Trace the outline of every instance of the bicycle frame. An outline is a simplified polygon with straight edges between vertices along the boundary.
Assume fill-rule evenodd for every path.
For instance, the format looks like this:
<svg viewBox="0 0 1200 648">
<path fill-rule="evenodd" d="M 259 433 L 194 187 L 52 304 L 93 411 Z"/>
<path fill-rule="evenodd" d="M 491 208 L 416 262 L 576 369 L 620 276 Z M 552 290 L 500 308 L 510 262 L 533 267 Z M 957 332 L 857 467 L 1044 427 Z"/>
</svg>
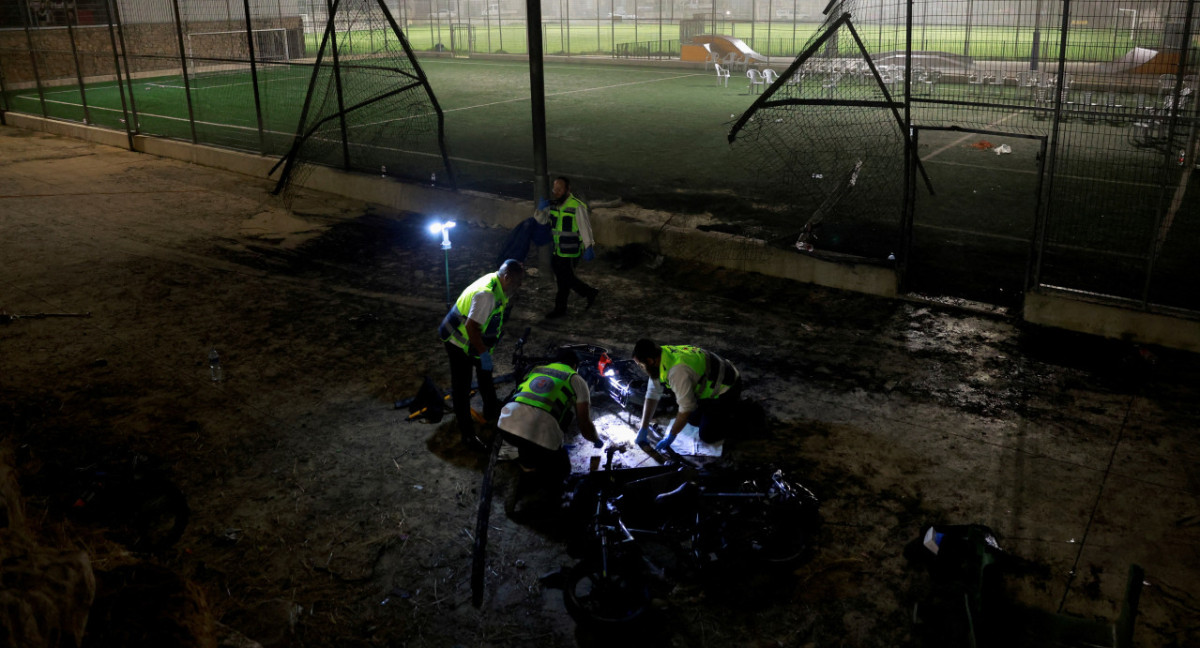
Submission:
<svg viewBox="0 0 1200 648">
<path fill-rule="evenodd" d="M 719 473 L 684 464 L 612 471 L 612 457 L 616 449 L 610 447 L 604 471 L 581 477 L 571 497 L 577 515 L 586 516 L 583 531 L 568 551 L 580 561 L 569 571 L 564 588 L 564 600 L 570 612 L 580 623 L 599 624 L 627 623 L 640 616 L 648 602 L 648 587 L 653 575 L 673 573 L 684 578 L 696 576 L 713 583 L 726 579 L 745 579 L 753 569 L 772 576 L 789 573 L 778 566 L 800 559 L 818 522 L 816 497 L 804 486 L 787 481 L 780 470 L 771 473 L 768 486 L 737 472 Z M 659 539 L 675 557 L 660 565 L 646 553 L 646 542 Z"/>
</svg>

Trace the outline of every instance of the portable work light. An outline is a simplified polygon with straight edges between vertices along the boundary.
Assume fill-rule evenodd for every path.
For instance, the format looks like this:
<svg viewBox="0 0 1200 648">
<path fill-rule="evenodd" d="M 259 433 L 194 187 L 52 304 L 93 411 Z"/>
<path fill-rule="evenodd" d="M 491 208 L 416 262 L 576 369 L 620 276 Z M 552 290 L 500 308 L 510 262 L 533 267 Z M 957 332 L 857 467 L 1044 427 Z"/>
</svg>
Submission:
<svg viewBox="0 0 1200 648">
<path fill-rule="evenodd" d="M 442 236 L 441 249 L 446 250 L 451 249 L 451 242 L 449 236 L 449 230 L 455 226 L 455 221 L 447 221 L 443 222 L 435 222 L 430 224 L 429 229 L 430 233 L 435 235 L 441 232 Z"/>
<path fill-rule="evenodd" d="M 451 302 L 450 281 L 450 276 L 448 256 L 451 248 L 451 242 L 449 236 L 449 230 L 455 226 L 455 222 L 451 220 L 449 221 L 435 221 L 429 225 L 429 230 L 431 234 L 436 235 L 441 232 L 442 237 L 441 248 L 444 252 L 445 260 L 446 288 L 446 300 L 447 308 L 449 308 Z"/>
</svg>

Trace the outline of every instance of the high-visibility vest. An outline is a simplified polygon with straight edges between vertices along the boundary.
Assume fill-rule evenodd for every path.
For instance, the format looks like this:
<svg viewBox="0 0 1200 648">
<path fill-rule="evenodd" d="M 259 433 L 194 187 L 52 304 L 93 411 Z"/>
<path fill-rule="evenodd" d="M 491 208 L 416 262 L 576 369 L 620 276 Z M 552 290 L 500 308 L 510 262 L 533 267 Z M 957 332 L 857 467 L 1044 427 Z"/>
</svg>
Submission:
<svg viewBox="0 0 1200 648">
<path fill-rule="evenodd" d="M 576 215 L 578 208 L 584 204 L 572 195 L 568 195 L 567 199 L 559 206 L 548 209 L 550 215 L 556 255 L 562 257 L 579 257 L 582 253 L 582 242 Z"/>
<path fill-rule="evenodd" d="M 481 277 L 465 289 L 443 320 L 439 328 L 439 336 L 443 342 L 449 342 L 461 348 L 472 356 L 476 355 L 469 343 L 466 327 L 472 300 L 477 293 L 489 292 L 495 296 L 495 302 L 492 311 L 482 327 L 482 338 L 486 347 L 490 350 L 500 338 L 503 322 L 505 318 L 508 301 L 497 273 L 490 273 Z"/>
<path fill-rule="evenodd" d="M 514 398 L 515 401 L 541 409 L 550 413 L 564 430 L 570 422 L 576 399 L 576 393 L 571 384 L 571 377 L 577 372 L 568 365 L 561 363 L 553 363 L 533 369 L 519 388 Z"/>
<path fill-rule="evenodd" d="M 660 381 L 670 387 L 668 376 L 670 369 L 681 363 L 692 369 L 699 377 L 694 389 L 695 396 L 700 399 L 709 399 L 718 398 L 720 387 L 734 383 L 737 373 L 732 365 L 715 354 L 694 346 L 684 345 L 671 346 L 663 345 L 660 366 Z"/>
</svg>

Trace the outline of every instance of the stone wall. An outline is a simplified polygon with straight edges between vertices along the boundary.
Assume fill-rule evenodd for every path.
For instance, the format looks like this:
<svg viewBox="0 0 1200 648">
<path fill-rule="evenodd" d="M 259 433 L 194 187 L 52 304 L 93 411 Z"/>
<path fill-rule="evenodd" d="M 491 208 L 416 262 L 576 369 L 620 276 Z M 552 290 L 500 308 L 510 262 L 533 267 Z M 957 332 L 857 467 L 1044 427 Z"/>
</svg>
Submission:
<svg viewBox="0 0 1200 648">
<path fill-rule="evenodd" d="M 115 79 L 111 33 L 107 25 L 71 28 L 47 28 L 29 31 L 19 30 L 0 31 L 0 71 L 7 91 L 33 88 L 39 79 L 44 87 L 78 84 L 81 75 L 86 83 Z M 124 63 L 134 77 L 150 73 L 178 74 L 181 68 L 179 41 L 175 23 L 143 23 L 124 26 L 124 47 L 128 55 Z M 304 43 L 301 19 L 297 16 L 255 24 L 255 29 L 283 28 L 287 30 L 289 52 L 292 59 L 304 58 Z M 245 23 L 240 21 L 208 21 L 187 23 L 185 33 L 245 31 Z M 219 39 L 209 39 L 213 48 L 218 46 L 225 51 L 193 51 L 188 55 L 233 58 L 238 56 L 229 52 L 230 44 Z M 36 59 L 30 57 L 30 44 L 37 53 Z M 78 72 L 75 63 L 76 58 L 79 62 Z"/>
</svg>

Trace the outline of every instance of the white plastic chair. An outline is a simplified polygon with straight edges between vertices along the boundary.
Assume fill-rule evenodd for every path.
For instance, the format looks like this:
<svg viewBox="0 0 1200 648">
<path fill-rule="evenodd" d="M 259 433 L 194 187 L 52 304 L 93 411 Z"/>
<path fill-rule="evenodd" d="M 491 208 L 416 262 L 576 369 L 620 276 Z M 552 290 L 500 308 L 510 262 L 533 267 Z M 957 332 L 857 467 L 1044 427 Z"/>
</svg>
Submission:
<svg viewBox="0 0 1200 648">
<path fill-rule="evenodd" d="M 767 68 L 762 70 L 761 74 L 762 74 L 763 81 L 766 86 L 769 86 L 775 83 L 779 76 L 773 69 Z"/>
<path fill-rule="evenodd" d="M 924 94 L 934 94 L 940 80 L 941 72 L 935 69 L 923 71 L 917 78 L 917 82 L 925 86 Z"/>
<path fill-rule="evenodd" d="M 1006 81 L 1006 77 L 1003 71 L 998 71 L 995 75 L 990 75 L 987 79 L 987 84 L 993 88 L 997 94 L 1003 94 Z"/>
<path fill-rule="evenodd" d="M 1160 101 L 1169 94 L 1173 93 L 1176 81 L 1176 77 L 1172 74 L 1160 74 L 1158 82 L 1158 92 Z"/>
<path fill-rule="evenodd" d="M 723 83 L 725 87 L 728 87 L 728 83 L 730 76 L 730 70 L 718 63 L 713 63 L 717 78 L 717 84 L 720 85 Z"/>
<path fill-rule="evenodd" d="M 828 98 L 833 98 L 835 94 L 842 76 L 840 73 L 830 72 L 822 82 L 822 88 L 827 91 Z"/>
<path fill-rule="evenodd" d="M 747 69 L 747 61 L 742 55 L 736 52 L 729 52 L 724 58 L 724 63 L 726 67 L 732 70 L 739 69 L 743 70 Z"/>
<path fill-rule="evenodd" d="M 764 85 L 764 80 L 760 72 L 756 68 L 751 68 L 746 71 L 746 75 L 749 80 L 749 93 L 756 94 L 761 91 L 761 87 Z M 756 86 L 760 88 L 759 90 L 756 90 Z"/>
<path fill-rule="evenodd" d="M 1037 71 L 1029 70 L 1020 70 L 1018 73 L 1016 83 L 1021 90 L 1022 96 L 1028 89 L 1028 95 L 1030 99 L 1034 99 L 1034 90 L 1039 86 L 1039 75 Z"/>
<path fill-rule="evenodd" d="M 968 75 L 968 85 L 971 92 L 975 92 L 977 93 L 982 92 L 982 88 L 986 82 L 986 75 L 982 72 L 973 72 Z"/>
</svg>

